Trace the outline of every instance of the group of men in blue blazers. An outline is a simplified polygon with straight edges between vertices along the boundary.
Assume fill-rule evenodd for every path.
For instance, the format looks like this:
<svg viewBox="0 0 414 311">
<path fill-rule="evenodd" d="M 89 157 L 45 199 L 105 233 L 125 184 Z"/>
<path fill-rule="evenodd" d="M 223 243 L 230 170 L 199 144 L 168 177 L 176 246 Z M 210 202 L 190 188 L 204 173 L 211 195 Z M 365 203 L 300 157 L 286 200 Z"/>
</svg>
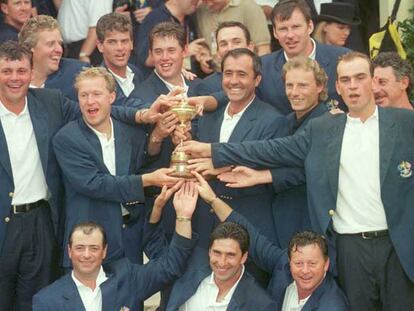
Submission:
<svg viewBox="0 0 414 311">
<path fill-rule="evenodd" d="M 192 235 L 191 224 L 191 218 L 196 206 L 196 195 L 186 184 L 174 196 L 174 207 L 181 220 L 176 221 L 175 234 L 167 250 L 156 260 L 151 261 L 145 265 L 133 264 L 126 258 L 116 260 L 106 264 L 102 261 L 106 258 L 108 246 L 107 236 L 103 227 L 94 222 L 83 222 L 75 225 L 70 233 L 67 248 L 73 267 L 73 271 L 69 273 L 35 295 L 33 299 L 33 310 L 39 311 L 54 310 L 103 310 L 112 311 L 117 310 L 130 311 L 143 310 L 139 303 L 171 283 L 184 272 L 186 262 L 195 244 L 196 238 Z M 161 211 L 165 200 L 160 207 Z"/>
<path fill-rule="evenodd" d="M 55 154 L 51 145 L 52 139 L 58 130 L 67 123 L 80 117 L 79 105 L 63 96 L 60 92 L 48 89 L 29 89 L 32 71 L 30 50 L 16 42 L 11 41 L 2 44 L 0 49 L 1 85 L 0 89 L 1 129 L 1 142 L 2 147 L 0 177 L 3 187 L 0 197 L 1 205 L 0 246 L 1 250 L 0 261 L 0 309 L 30 310 L 32 295 L 56 278 L 59 261 L 57 247 L 62 238 L 63 220 L 63 193 L 62 174 L 57 162 Z M 112 108 L 115 117 L 129 123 L 141 122 L 152 122 L 161 108 L 159 104 L 144 112 L 133 108 L 117 107 Z"/>
<path fill-rule="evenodd" d="M 295 234 L 292 238 L 287 249 L 280 249 L 266 237 L 250 222 L 217 196 L 202 176 L 195 172 L 199 184 L 198 188 L 200 196 L 210 205 L 221 222 L 229 222 L 241 225 L 248 231 L 249 237 L 248 256 L 255 261 L 258 265 L 273 274 L 266 292 L 279 304 L 272 310 L 303 310 L 307 311 L 314 310 L 326 311 L 330 310 L 341 311 L 350 310 L 346 297 L 339 288 L 330 271 L 330 260 L 328 254 L 328 244 L 325 237 L 312 231 L 303 231 Z M 248 310 L 243 303 L 251 294 L 238 284 L 236 289 L 229 305 L 229 310 Z M 182 292 L 181 296 L 185 296 L 187 291 L 179 280 L 174 286 L 174 290 Z M 267 310 L 263 304 L 263 310 Z M 187 277 L 185 273 L 183 278 Z"/>
<path fill-rule="evenodd" d="M 350 52 L 340 58 L 337 68 L 338 76 L 336 86 L 349 110 L 349 114 L 329 115 L 311 120 L 302 132 L 286 138 L 237 144 L 204 144 L 197 142 L 188 142 L 180 149 L 196 157 L 211 157 L 215 168 L 235 164 L 266 168 L 290 166 L 304 168 L 306 176 L 309 214 L 312 228 L 319 233 L 327 235 L 336 250 L 339 281 L 347 296 L 352 310 L 365 310 L 383 308 L 389 310 L 406 309 L 413 305 L 414 290 L 413 273 L 414 251 L 412 247 L 412 224 L 413 212 L 411 206 L 413 181 L 411 164 L 414 158 L 410 146 L 413 141 L 414 117 L 413 112 L 405 109 L 385 109 L 376 106 L 372 89 L 372 67 L 370 59 L 364 54 Z"/>
</svg>

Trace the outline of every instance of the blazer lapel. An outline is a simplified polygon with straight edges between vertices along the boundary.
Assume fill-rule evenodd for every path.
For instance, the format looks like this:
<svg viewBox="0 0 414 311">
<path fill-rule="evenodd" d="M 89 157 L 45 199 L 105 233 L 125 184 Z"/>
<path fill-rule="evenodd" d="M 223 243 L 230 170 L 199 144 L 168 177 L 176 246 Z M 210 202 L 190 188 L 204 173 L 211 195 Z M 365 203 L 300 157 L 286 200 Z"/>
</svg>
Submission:
<svg viewBox="0 0 414 311">
<path fill-rule="evenodd" d="M 102 311 L 117 311 L 119 307 L 117 305 L 118 301 L 118 283 L 115 278 L 110 275 L 108 275 L 108 280 L 101 284 L 102 298 Z"/>
<path fill-rule="evenodd" d="M 62 291 L 62 295 L 65 300 L 64 306 L 64 310 L 67 311 L 85 311 L 85 308 L 83 304 L 80 296 L 75 284 L 72 279 L 71 276 L 71 272 L 69 272 L 65 277 L 65 286 Z"/>
<path fill-rule="evenodd" d="M 346 121 L 346 114 L 342 114 L 338 116 L 329 129 L 329 133 L 327 133 L 328 140 L 327 153 L 326 157 L 328 162 L 326 164 L 327 168 L 328 178 L 331 188 L 331 190 L 335 198 L 337 195 L 338 187 L 339 171 L 341 150 L 343 137 Z"/>
<path fill-rule="evenodd" d="M 390 160 L 394 150 L 396 134 L 395 125 L 394 121 L 389 118 L 389 114 L 384 113 L 384 110 L 380 107 L 378 107 L 379 125 L 379 138 L 380 170 L 380 185 L 382 186 L 389 167 Z"/>
<path fill-rule="evenodd" d="M 259 103 L 256 102 L 256 98 L 253 101 L 243 114 L 239 121 L 235 127 L 229 139 L 229 142 L 241 142 L 253 128 L 253 122 L 257 117 Z"/>
<path fill-rule="evenodd" d="M 48 112 L 42 107 L 36 98 L 34 98 L 29 92 L 28 97 L 28 102 L 27 104 L 35 135 L 41 162 L 45 176 L 46 176 L 48 160 L 49 146 L 48 116 Z"/>
<path fill-rule="evenodd" d="M 155 72 L 152 72 L 152 78 L 156 93 L 159 94 L 168 94 L 169 92 L 168 88 L 167 87 L 161 79 L 157 76 Z"/>
<path fill-rule="evenodd" d="M 86 125 L 85 121 L 81 118 L 79 118 L 78 122 L 80 130 L 89 143 L 94 156 L 97 162 L 101 167 L 104 171 L 104 172 L 109 174 L 110 173 L 103 161 L 103 159 L 102 148 L 98 138 L 94 132 Z"/>
<path fill-rule="evenodd" d="M 0 121 L 0 151 L 1 149 L 0 158 L 0 163 L 3 167 L 4 169 L 11 179 L 13 179 L 10 160 L 6 138 Z"/>
<path fill-rule="evenodd" d="M 117 121 L 113 119 L 113 123 L 114 133 L 113 133 L 115 140 L 115 153 L 116 171 L 116 175 L 120 176 L 123 175 L 128 175 L 130 167 L 129 168 L 130 162 L 130 157 L 132 148 L 130 143 L 127 138 L 121 125 Z"/>
</svg>

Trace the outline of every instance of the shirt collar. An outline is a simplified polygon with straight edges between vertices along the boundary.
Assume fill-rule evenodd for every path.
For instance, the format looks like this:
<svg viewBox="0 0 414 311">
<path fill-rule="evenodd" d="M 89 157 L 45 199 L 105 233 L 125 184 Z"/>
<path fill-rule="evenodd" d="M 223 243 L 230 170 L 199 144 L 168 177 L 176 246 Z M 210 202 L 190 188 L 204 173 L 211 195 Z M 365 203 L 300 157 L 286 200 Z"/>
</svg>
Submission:
<svg viewBox="0 0 414 311">
<path fill-rule="evenodd" d="M 8 115 L 15 115 L 16 117 L 16 114 L 10 111 L 5 107 L 1 101 L 0 102 L 0 117 L 2 117 Z M 27 103 L 27 97 L 25 97 L 25 104 L 24 108 L 20 114 L 18 115 L 20 116 L 30 113 L 28 112 Z"/>
<path fill-rule="evenodd" d="M 169 91 L 173 90 L 176 86 L 168 82 L 161 77 L 156 70 L 155 68 L 154 71 L 154 72 L 158 77 L 165 85 L 168 89 Z M 187 93 L 189 88 L 187 84 L 186 83 L 184 76 L 181 74 L 182 81 L 185 92 L 186 95 Z"/>
<path fill-rule="evenodd" d="M 316 54 L 316 43 L 313 38 L 310 38 L 311 41 L 313 45 L 313 47 L 312 51 L 308 57 L 309 58 L 313 60 L 315 60 Z M 289 57 L 287 55 L 285 51 L 283 51 L 284 55 L 286 61 L 289 61 Z"/>
<path fill-rule="evenodd" d="M 104 271 L 102 266 L 101 265 L 96 281 L 96 285 L 95 289 L 97 288 L 108 279 Z M 77 279 L 75 275 L 73 269 L 71 275 L 71 276 L 77 288 L 89 288 Z"/>
<path fill-rule="evenodd" d="M 232 116 L 229 115 L 228 110 L 231 103 L 231 102 L 228 103 L 224 113 L 224 118 L 225 120 L 229 120 L 235 118 L 241 118 L 241 117 L 246 110 L 251 104 L 254 101 L 255 97 L 254 95 L 253 97 L 249 103 L 248 103 L 244 109 L 237 113 Z"/>
<path fill-rule="evenodd" d="M 239 282 L 243 276 L 245 269 L 244 265 L 242 265 L 242 271 L 238 279 L 232 287 L 228 292 L 226 295 L 227 296 L 223 299 L 227 299 L 227 297 L 231 297 L 237 286 Z M 217 286 L 214 280 L 214 272 L 212 272 L 208 281 L 208 284 L 213 286 L 217 287 Z"/>
<path fill-rule="evenodd" d="M 87 126 L 98 136 L 98 138 L 102 139 L 107 142 L 112 141 L 114 140 L 114 136 L 113 123 L 111 118 L 110 117 L 111 132 L 111 136 L 108 138 L 106 134 L 98 131 L 87 123 L 88 122 L 84 121 Z"/>
<path fill-rule="evenodd" d="M 378 107 L 379 106 L 375 105 L 375 109 L 372 115 L 368 117 L 366 121 L 363 123 L 365 123 L 370 120 L 378 120 Z M 362 123 L 359 117 L 351 117 L 348 112 L 347 117 L 347 122 L 350 123 Z"/>
<path fill-rule="evenodd" d="M 116 80 L 120 81 L 122 83 L 130 79 L 131 80 L 133 79 L 134 75 L 133 71 L 131 70 L 129 66 L 127 66 L 126 69 L 126 76 L 125 78 L 120 76 L 116 74 L 110 69 L 107 67 L 109 72 L 114 76 Z"/>
</svg>

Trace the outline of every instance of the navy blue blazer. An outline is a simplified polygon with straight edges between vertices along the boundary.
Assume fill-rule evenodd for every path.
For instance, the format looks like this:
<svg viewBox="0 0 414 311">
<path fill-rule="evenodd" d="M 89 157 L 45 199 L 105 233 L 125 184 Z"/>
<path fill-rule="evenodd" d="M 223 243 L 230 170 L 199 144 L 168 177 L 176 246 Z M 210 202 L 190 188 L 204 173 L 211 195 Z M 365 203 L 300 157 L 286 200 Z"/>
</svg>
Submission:
<svg viewBox="0 0 414 311">
<path fill-rule="evenodd" d="M 293 281 L 290 271 L 288 259 L 287 251 L 279 248 L 269 241 L 266 237 L 261 235 L 255 227 L 241 215 L 234 210 L 226 220 L 240 224 L 248 230 L 250 238 L 249 256 L 258 266 L 272 274 L 272 277 L 269 283 L 268 291 L 271 296 L 278 304 L 278 310 L 282 309 L 285 293 L 287 288 Z M 349 310 L 347 299 L 328 271 L 324 280 L 312 294 L 301 311 L 309 311 L 313 310 L 324 311 L 345 311 Z"/>
<path fill-rule="evenodd" d="M 256 167 L 281 167 L 285 166 L 304 167 L 306 175 L 308 202 L 311 224 L 314 230 L 322 234 L 326 234 L 331 224 L 330 210 L 335 211 L 337 198 L 339 169 L 342 142 L 346 121 L 346 114 L 334 115 L 327 115 L 311 120 L 304 130 L 297 134 L 286 138 L 255 142 L 247 142 L 240 144 L 213 144 L 212 149 L 213 164 L 218 167 L 236 163 Z M 413 165 L 414 161 L 414 112 L 404 109 L 378 108 L 379 124 L 379 142 L 381 198 L 385 211 L 390 237 L 399 259 L 410 280 L 414 282 L 414 209 L 412 208 L 414 200 L 414 178 L 411 167 L 405 175 L 398 166 L 404 161 Z"/>
<path fill-rule="evenodd" d="M 284 83 L 282 77 L 282 68 L 286 61 L 284 54 L 284 50 L 281 49 L 277 51 L 267 55 L 262 56 L 262 79 L 257 89 L 256 94 L 264 101 L 272 105 L 280 112 L 286 115 L 292 111 L 291 106 L 286 96 Z M 336 92 L 335 84 L 336 78 L 336 70 L 337 60 L 339 56 L 351 51 L 345 48 L 337 47 L 330 45 L 326 45 L 316 42 L 316 60 L 325 71 L 328 77 L 328 93 L 329 99 L 339 100 L 340 98 Z"/>
<path fill-rule="evenodd" d="M 136 219 L 144 215 L 144 193 L 141 176 L 136 175 L 144 163 L 145 151 L 147 140 L 146 133 L 140 128 L 127 125 L 113 119 L 113 123 L 115 143 L 116 176 L 111 175 L 103 161 L 102 150 L 98 137 L 86 124 L 82 118 L 68 124 L 58 132 L 53 140 L 53 146 L 55 150 L 56 156 L 63 173 L 63 179 L 65 187 L 65 209 L 66 219 L 65 224 L 64 245 L 67 245 L 71 228 L 78 223 L 86 221 L 93 221 L 101 224 L 105 229 L 108 239 L 108 250 L 106 261 L 110 261 L 124 256 L 124 248 L 131 247 L 141 250 L 141 245 L 123 245 L 122 238 L 122 227 L 121 202 L 131 213 L 131 217 Z M 70 260 L 67 255 L 67 249 L 64 247 L 64 256 L 63 267 L 70 267 Z"/>
<path fill-rule="evenodd" d="M 222 91 L 222 73 L 220 72 L 215 72 L 202 80 L 197 87 L 196 92 L 198 96 L 201 96 L 210 95 L 214 93 Z"/>
<path fill-rule="evenodd" d="M 277 310 L 277 304 L 270 297 L 256 282 L 254 278 L 245 271 L 236 288 L 227 308 L 228 311 L 250 311 L 254 310 L 267 311 L 265 310 L 273 311 Z M 169 311 L 174 311 L 176 310 L 195 294 L 202 281 L 211 274 L 212 270 L 209 266 L 205 266 L 204 268 L 195 270 L 189 270 L 179 279 L 174 284 L 166 310 Z"/>
<path fill-rule="evenodd" d="M 259 185 L 247 188 L 237 189 L 226 187 L 225 183 L 214 180 L 210 182 L 210 184 L 218 196 L 232 206 L 239 212 L 247 217 L 253 223 L 260 226 L 261 230 L 266 236 L 274 242 L 276 238 L 272 216 L 271 203 L 273 199 L 274 193 L 270 185 Z M 250 105 L 245 111 L 234 129 L 229 139 L 229 142 L 238 142 L 262 139 L 271 139 L 288 135 L 286 118 L 269 105 L 263 102 L 256 97 Z M 220 138 L 220 132 L 225 110 L 228 105 L 223 105 L 213 112 L 204 114 L 199 120 L 198 127 L 193 139 L 209 143 L 219 142 Z M 197 211 L 195 216 L 193 222 L 200 235 L 200 243 L 204 244 L 208 248 L 210 234 L 215 224 L 215 217 L 209 211 L 210 207 L 204 206 Z M 258 207 L 257 203 L 258 201 L 262 202 Z M 203 200 L 199 204 L 205 204 Z"/>
<path fill-rule="evenodd" d="M 101 284 L 102 298 L 102 311 L 112 311 L 125 310 L 121 307 L 126 307 L 131 311 L 142 310 L 138 301 L 142 301 L 169 285 L 176 279 L 181 276 L 184 271 L 187 260 L 194 246 L 195 240 L 189 240 L 176 234 L 173 239 L 167 251 L 163 256 L 156 260 L 151 260 L 146 265 L 132 264 L 128 259 L 124 258 L 103 266 L 105 272 L 108 278 L 105 282 Z M 68 311 L 85 311 L 80 295 L 70 273 L 69 273 L 42 290 L 33 297 L 33 311 L 61 310 Z"/>
<path fill-rule="evenodd" d="M 133 82 L 134 84 L 134 90 L 127 97 L 124 93 L 117 80 L 115 78 L 116 88 L 116 100 L 123 100 L 130 97 L 137 98 L 139 97 L 137 90 L 140 83 L 145 80 L 144 74 L 142 72 L 138 67 L 130 63 L 128 63 L 128 67 L 131 69 L 134 74 Z M 101 66 L 107 68 L 106 64 L 102 61 Z"/>
<path fill-rule="evenodd" d="M 61 58 L 58 70 L 48 76 L 45 82 L 45 88 L 58 89 L 66 96 L 72 100 L 77 101 L 77 92 L 74 87 L 75 77 L 81 72 L 83 68 L 91 66 L 86 63 L 73 59 L 65 58 Z"/>
<path fill-rule="evenodd" d="M 290 240 L 294 233 L 311 229 L 309 214 L 308 210 L 305 177 L 305 173 L 303 168 L 282 167 L 282 168 L 271 169 L 273 187 L 276 194 L 272 204 L 273 218 L 279 247 L 283 248 L 287 248 Z M 289 132 L 290 136 L 302 130 L 311 119 L 321 116 L 328 111 L 327 107 L 325 103 L 320 103 L 307 115 L 303 117 L 300 124 L 297 123 L 295 112 L 293 112 L 287 116 Z"/>
<path fill-rule="evenodd" d="M 80 114 L 79 105 L 63 96 L 61 92 L 50 89 L 29 89 L 27 97 L 28 101 L 28 108 L 36 139 L 43 171 L 50 194 L 49 203 L 51 207 L 52 222 L 56 233 L 58 233 L 58 227 L 59 217 L 63 211 L 63 187 L 61 181 L 61 172 L 56 159 L 54 151 L 52 147 L 52 139 L 58 130 L 68 122 L 77 119 Z M 0 199 L 0 252 L 6 233 L 8 223 L 3 220 L 10 215 L 11 207 L 11 202 L 14 190 L 14 183 L 5 135 L 2 127 L 0 123 L 0 180 L 1 184 Z M 113 107 L 112 111 L 117 118 L 124 121 L 135 123 L 135 117 L 136 109 L 128 108 L 117 108 Z"/>
<path fill-rule="evenodd" d="M 19 30 L 12 26 L 3 22 L 0 22 L 0 44 L 9 40 L 18 41 L 18 36 Z"/>
</svg>

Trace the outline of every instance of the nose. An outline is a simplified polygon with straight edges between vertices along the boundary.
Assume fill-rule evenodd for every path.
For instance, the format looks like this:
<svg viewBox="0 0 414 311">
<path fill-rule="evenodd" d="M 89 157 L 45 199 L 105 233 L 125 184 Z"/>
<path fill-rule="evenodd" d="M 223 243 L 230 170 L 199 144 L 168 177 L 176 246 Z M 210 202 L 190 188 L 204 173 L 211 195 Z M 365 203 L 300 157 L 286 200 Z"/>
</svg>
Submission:
<svg viewBox="0 0 414 311">
<path fill-rule="evenodd" d="M 302 268 L 302 272 L 304 273 L 308 273 L 309 271 L 309 265 L 306 263 L 305 262 Z"/>
</svg>

